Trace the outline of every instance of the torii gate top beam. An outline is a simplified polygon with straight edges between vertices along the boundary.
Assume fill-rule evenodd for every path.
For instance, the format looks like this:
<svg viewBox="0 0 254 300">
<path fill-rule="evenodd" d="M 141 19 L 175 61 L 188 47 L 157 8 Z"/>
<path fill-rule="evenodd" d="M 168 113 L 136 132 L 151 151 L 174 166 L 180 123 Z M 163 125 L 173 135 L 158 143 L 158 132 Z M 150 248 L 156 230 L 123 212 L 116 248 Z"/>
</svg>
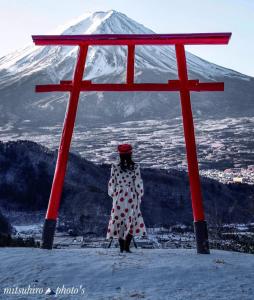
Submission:
<svg viewBox="0 0 254 300">
<path fill-rule="evenodd" d="M 37 35 L 32 36 L 35 45 L 167 45 L 182 44 L 186 45 L 215 44 L 228 44 L 229 40 L 231 36 L 231 33 L 195 33 L 193 34 L 105 34 L 83 35 L 66 35 L 62 36 L 56 35 L 49 35 L 45 36 Z"/>
</svg>

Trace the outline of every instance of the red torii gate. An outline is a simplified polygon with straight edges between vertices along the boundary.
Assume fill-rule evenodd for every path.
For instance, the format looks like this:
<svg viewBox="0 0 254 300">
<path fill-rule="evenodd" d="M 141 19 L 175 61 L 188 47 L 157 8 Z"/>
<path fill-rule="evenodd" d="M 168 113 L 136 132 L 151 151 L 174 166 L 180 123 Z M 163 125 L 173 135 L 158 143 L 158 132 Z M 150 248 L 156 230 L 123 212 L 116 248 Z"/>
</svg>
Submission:
<svg viewBox="0 0 254 300">
<path fill-rule="evenodd" d="M 66 112 L 58 154 L 52 187 L 42 235 L 42 248 L 47 249 L 52 249 L 56 224 L 68 158 L 69 150 L 73 132 L 78 104 L 79 96 L 81 91 L 109 91 L 113 92 L 142 91 L 179 91 L 180 93 L 183 124 L 186 148 L 192 205 L 197 248 L 197 252 L 205 254 L 210 253 L 209 248 L 207 225 L 205 218 L 202 200 L 202 196 L 196 150 L 195 136 L 190 97 L 190 91 L 224 91 L 224 82 L 216 82 L 200 83 L 199 80 L 189 80 L 188 77 L 185 50 L 184 45 L 217 44 L 228 44 L 232 33 L 199 33 L 197 34 L 119 34 L 75 35 L 64 35 L 32 36 L 35 45 L 58 45 L 79 46 L 77 60 L 73 79 L 69 81 L 61 81 L 60 84 L 40 85 L 36 85 L 36 92 L 70 92 L 70 97 Z M 135 45 L 175 45 L 176 56 L 179 80 L 169 80 L 168 83 L 134 83 Z M 83 79 L 88 48 L 91 45 L 119 45 L 128 47 L 126 83 L 118 84 L 93 83 Z"/>
</svg>

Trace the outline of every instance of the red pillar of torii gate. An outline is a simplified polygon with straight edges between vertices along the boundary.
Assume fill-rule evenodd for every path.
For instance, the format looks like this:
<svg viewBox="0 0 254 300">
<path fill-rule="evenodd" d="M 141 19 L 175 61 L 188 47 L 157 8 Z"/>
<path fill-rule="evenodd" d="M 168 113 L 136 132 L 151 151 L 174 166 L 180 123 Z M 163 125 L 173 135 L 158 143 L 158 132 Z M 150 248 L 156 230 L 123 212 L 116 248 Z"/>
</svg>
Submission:
<svg viewBox="0 0 254 300">
<path fill-rule="evenodd" d="M 66 112 L 58 154 L 52 187 L 42 235 L 42 248 L 47 249 L 52 249 L 56 224 L 67 164 L 69 151 L 74 127 L 80 92 L 99 91 L 124 92 L 133 91 L 179 91 L 180 93 L 183 124 L 187 158 L 194 223 L 194 227 L 198 253 L 210 253 L 209 249 L 207 225 L 205 220 L 196 149 L 195 137 L 193 120 L 190 97 L 190 91 L 224 91 L 224 82 L 215 82 L 201 83 L 197 80 L 188 80 L 187 64 L 184 45 L 228 44 L 232 33 L 199 33 L 197 34 L 134 34 L 120 35 L 116 34 L 98 35 L 87 35 L 33 36 L 34 44 L 43 46 L 48 45 L 59 45 L 78 46 L 79 50 L 73 79 L 69 81 L 62 81 L 58 84 L 36 86 L 36 92 L 70 92 L 70 97 Z M 134 83 L 135 45 L 175 45 L 179 80 L 169 80 L 168 83 Z M 83 80 L 83 77 L 88 49 L 90 45 L 128 46 L 126 83 L 118 84 L 101 84 Z"/>
</svg>

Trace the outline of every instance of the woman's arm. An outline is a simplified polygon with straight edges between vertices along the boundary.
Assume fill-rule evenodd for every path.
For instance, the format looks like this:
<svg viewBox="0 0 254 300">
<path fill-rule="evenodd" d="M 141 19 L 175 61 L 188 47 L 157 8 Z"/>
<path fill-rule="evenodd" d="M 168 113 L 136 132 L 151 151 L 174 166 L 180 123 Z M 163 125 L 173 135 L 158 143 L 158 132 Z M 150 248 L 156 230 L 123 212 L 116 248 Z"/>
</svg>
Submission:
<svg viewBox="0 0 254 300">
<path fill-rule="evenodd" d="M 111 166 L 111 170 L 110 179 L 108 183 L 108 195 L 111 197 L 115 196 L 114 195 L 116 184 L 116 169 L 113 163 Z"/>
<path fill-rule="evenodd" d="M 136 191 L 140 197 L 141 198 L 144 194 L 144 190 L 143 181 L 141 177 L 140 166 L 138 163 L 135 171 L 135 185 Z"/>
</svg>

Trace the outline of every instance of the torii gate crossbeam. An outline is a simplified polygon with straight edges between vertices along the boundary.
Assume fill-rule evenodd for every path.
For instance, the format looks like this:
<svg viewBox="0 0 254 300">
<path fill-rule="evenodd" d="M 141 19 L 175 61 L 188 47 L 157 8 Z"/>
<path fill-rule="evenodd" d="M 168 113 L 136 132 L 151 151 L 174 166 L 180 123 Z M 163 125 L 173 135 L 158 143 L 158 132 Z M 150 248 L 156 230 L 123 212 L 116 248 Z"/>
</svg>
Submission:
<svg viewBox="0 0 254 300">
<path fill-rule="evenodd" d="M 232 33 L 198 33 L 196 34 L 123 34 L 86 35 L 32 36 L 33 40 L 36 45 L 58 45 L 79 46 L 78 55 L 73 79 L 69 81 L 61 81 L 60 84 L 42 85 L 36 86 L 36 92 L 70 92 L 70 97 L 66 112 L 58 154 L 52 187 L 42 235 L 42 248 L 47 249 L 52 249 L 56 224 L 67 165 L 70 146 L 74 127 L 80 92 L 99 91 L 123 92 L 138 91 L 179 91 L 180 93 L 183 124 L 191 194 L 195 233 L 198 253 L 206 254 L 210 253 L 209 248 L 207 225 L 204 213 L 197 157 L 194 127 L 193 120 L 190 97 L 190 92 L 211 91 L 224 91 L 224 82 L 214 82 L 200 83 L 199 80 L 188 80 L 187 64 L 184 45 L 223 44 L 228 44 Z M 173 45 L 175 46 L 179 80 L 169 80 L 168 83 L 134 83 L 135 49 L 135 45 Z M 118 84 L 101 84 L 83 80 L 88 49 L 92 45 L 123 45 L 128 47 L 126 83 Z"/>
</svg>

